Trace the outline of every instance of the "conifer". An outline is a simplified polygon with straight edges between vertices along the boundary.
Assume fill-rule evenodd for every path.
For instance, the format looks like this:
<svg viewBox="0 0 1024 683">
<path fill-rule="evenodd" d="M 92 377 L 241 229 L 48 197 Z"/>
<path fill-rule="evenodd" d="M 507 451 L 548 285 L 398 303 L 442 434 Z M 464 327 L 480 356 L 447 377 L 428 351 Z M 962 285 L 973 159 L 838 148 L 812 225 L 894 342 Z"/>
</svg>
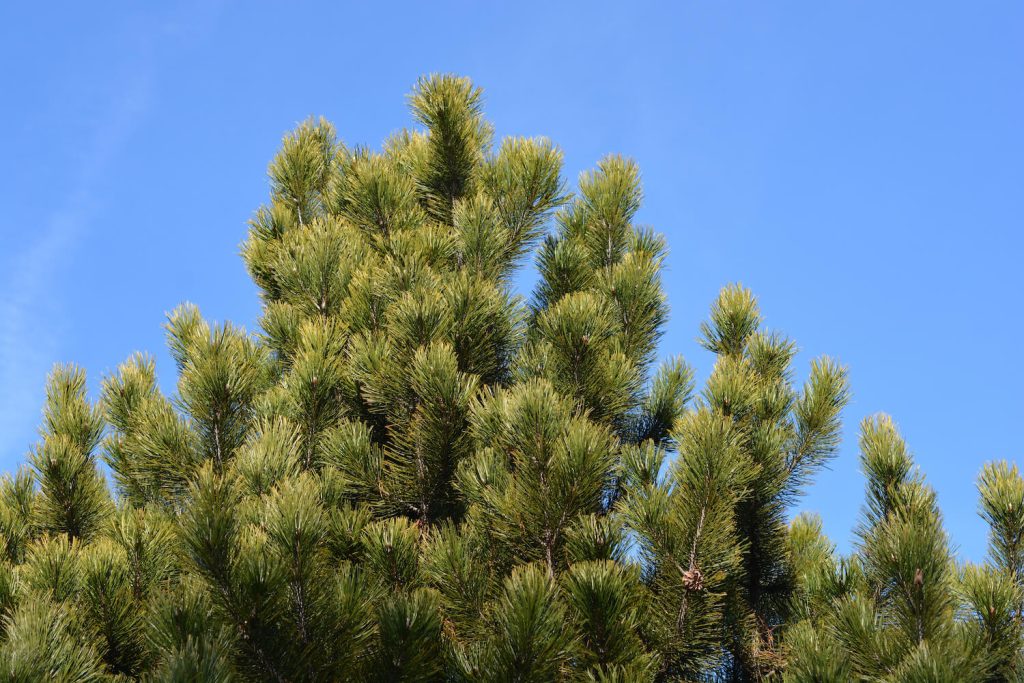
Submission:
<svg viewBox="0 0 1024 683">
<path fill-rule="evenodd" d="M 1008 464 L 989 465 L 980 476 L 981 510 L 991 529 L 990 558 L 979 566 L 956 563 L 932 493 L 887 417 L 864 422 L 861 444 L 869 497 L 853 554 L 839 558 L 814 517 L 789 515 L 812 478 L 835 454 L 848 393 L 846 368 L 826 357 L 815 360 L 802 387 L 794 382 L 795 343 L 764 326 L 756 297 L 738 284 L 723 289 L 701 331 L 701 343 L 717 360 L 701 392 L 683 359 L 657 357 L 669 308 L 662 287 L 665 239 L 637 221 L 643 195 L 638 165 L 621 156 L 606 156 L 570 190 L 562 178 L 562 152 L 546 139 L 495 139 L 480 89 L 464 78 L 435 74 L 418 80 L 408 101 L 418 128 L 396 132 L 379 151 L 343 144 L 329 121 L 309 119 L 287 135 L 269 167 L 270 197 L 251 219 L 241 254 L 262 298 L 258 332 L 209 322 L 189 303 L 169 313 L 165 333 L 177 376 L 173 393 L 163 393 L 152 357 L 135 354 L 102 381 L 97 402 L 90 402 L 82 370 L 58 366 L 49 379 L 40 438 L 26 466 L 0 480 L 0 679 L 19 681 L 675 681 L 1016 680 L 1020 675 L 1024 583 L 1024 479 Z M 540 281 L 528 297 L 517 294 L 515 272 L 534 254 Z"/>
<path fill-rule="evenodd" d="M 861 461 L 867 480 L 866 500 L 855 551 L 849 558 L 836 558 L 832 547 L 820 534 L 820 524 L 804 517 L 791 526 L 791 543 L 803 586 L 794 596 L 795 612 L 801 619 L 788 630 L 789 665 L 784 678 L 789 681 L 858 680 L 913 681 L 1017 681 L 1020 670 L 1021 635 L 1019 617 L 1022 585 L 1011 567 L 1019 515 L 1012 511 L 1024 497 L 1024 484 L 1016 470 L 1003 463 L 985 467 L 980 482 L 983 515 L 991 524 L 990 563 L 985 565 L 958 564 L 952 552 L 932 490 L 914 464 L 892 420 L 887 415 L 865 420 L 860 431 Z"/>
</svg>

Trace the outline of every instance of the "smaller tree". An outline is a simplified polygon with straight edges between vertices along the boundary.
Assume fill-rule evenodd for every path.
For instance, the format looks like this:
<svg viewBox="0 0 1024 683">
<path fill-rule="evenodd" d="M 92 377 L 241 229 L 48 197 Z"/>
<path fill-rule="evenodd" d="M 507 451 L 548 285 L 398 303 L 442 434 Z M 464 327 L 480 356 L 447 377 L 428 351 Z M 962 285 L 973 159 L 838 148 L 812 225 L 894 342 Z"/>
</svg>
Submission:
<svg viewBox="0 0 1024 683">
<path fill-rule="evenodd" d="M 837 560 L 816 523 L 803 517 L 791 526 L 790 539 L 800 581 L 793 611 L 802 619 L 789 630 L 787 681 L 864 680 L 905 681 L 1013 681 L 1019 668 L 1021 585 L 1011 569 L 1018 553 L 1020 514 L 1013 511 L 1024 501 L 1024 485 L 1015 469 L 1000 465 L 986 467 L 981 479 L 982 509 L 991 526 L 992 565 L 958 567 L 951 552 L 932 489 L 925 484 L 892 420 L 882 415 L 862 423 L 860 442 L 862 467 L 867 477 L 867 498 L 855 551 L 850 558 Z"/>
<path fill-rule="evenodd" d="M 66 535 L 70 539 L 89 539 L 97 533 L 113 509 L 105 482 L 97 470 L 95 452 L 103 435 L 104 423 L 100 410 L 89 403 L 86 397 L 85 372 L 70 366 L 57 366 L 48 379 L 41 440 L 32 454 L 31 461 L 40 489 L 36 510 L 36 525 L 41 533 Z"/>
<path fill-rule="evenodd" d="M 630 526 L 637 534 L 645 576 L 655 599 L 652 638 L 666 654 L 665 675 L 696 677 L 709 670 L 719 671 L 726 680 L 755 681 L 775 675 L 784 663 L 779 644 L 787 619 L 795 579 L 787 542 L 787 511 L 813 476 L 834 454 L 839 440 L 840 414 L 848 399 L 846 369 L 826 357 L 813 361 L 808 379 L 801 389 L 793 387 L 791 364 L 797 347 L 782 335 L 763 330 L 758 303 L 750 291 L 737 285 L 723 289 L 702 329 L 702 344 L 718 356 L 714 368 L 696 405 L 677 425 L 668 444 L 676 444 L 679 453 L 664 479 L 658 476 L 665 453 L 650 443 L 632 460 L 632 485 L 624 501 Z"/>
</svg>

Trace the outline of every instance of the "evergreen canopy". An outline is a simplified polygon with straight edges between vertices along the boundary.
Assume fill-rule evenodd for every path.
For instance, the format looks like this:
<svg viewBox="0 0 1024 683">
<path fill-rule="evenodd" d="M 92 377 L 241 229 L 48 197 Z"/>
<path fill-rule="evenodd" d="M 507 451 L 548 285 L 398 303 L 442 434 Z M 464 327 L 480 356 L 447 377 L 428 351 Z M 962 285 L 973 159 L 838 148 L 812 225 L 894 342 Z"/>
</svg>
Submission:
<svg viewBox="0 0 1024 683">
<path fill-rule="evenodd" d="M 840 558 L 813 517 L 787 518 L 806 486 L 836 452 L 848 390 L 846 369 L 827 357 L 815 360 L 803 385 L 793 384 L 794 342 L 763 327 L 756 298 L 741 286 L 725 287 L 700 329 L 702 343 L 718 360 L 701 392 L 681 358 L 655 363 L 667 307 L 660 280 L 666 248 L 661 235 L 634 223 L 642 195 L 637 165 L 623 157 L 607 156 L 569 192 L 561 176 L 562 153 L 547 140 L 511 138 L 495 144 L 478 89 L 465 78 L 432 75 L 417 82 L 409 101 L 418 128 L 391 136 L 380 152 L 343 145 L 328 122 L 308 120 L 287 136 L 270 166 L 271 198 L 253 217 L 242 254 L 264 302 L 259 334 L 208 322 L 189 304 L 168 315 L 167 340 L 178 371 L 176 395 L 161 394 L 151 358 L 136 354 L 103 382 L 100 400 L 90 404 L 82 370 L 58 366 L 49 379 L 43 425 L 28 465 L 0 482 L 0 678 L 13 681 L 999 681 L 1020 680 L 1024 588 L 1024 478 L 1005 462 L 987 467 L 980 478 L 982 513 L 991 526 L 991 559 L 980 567 L 956 562 L 934 499 L 891 420 L 880 416 L 863 422 L 861 448 L 867 499 L 853 554 Z M 529 301 L 514 294 L 513 274 L 534 253 L 541 280 Z"/>
</svg>

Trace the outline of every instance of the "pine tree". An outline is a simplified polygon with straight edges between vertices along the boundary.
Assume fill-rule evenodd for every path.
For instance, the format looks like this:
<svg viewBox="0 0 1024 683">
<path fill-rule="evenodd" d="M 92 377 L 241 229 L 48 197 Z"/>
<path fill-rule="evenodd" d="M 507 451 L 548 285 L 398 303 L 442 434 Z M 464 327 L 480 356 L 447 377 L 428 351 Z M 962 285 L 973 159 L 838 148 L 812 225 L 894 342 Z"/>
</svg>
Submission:
<svg viewBox="0 0 1024 683">
<path fill-rule="evenodd" d="M 660 281 L 667 248 L 661 236 L 636 222 L 642 199 L 639 169 L 625 157 L 607 156 L 570 192 L 562 178 L 562 153 L 546 139 L 494 139 L 480 90 L 464 78 L 437 74 L 419 80 L 408 101 L 418 128 L 393 134 L 380 151 L 344 145 L 326 120 L 306 120 L 287 136 L 269 168 L 270 198 L 253 216 L 241 253 L 263 301 L 258 333 L 208 321 L 189 303 L 167 316 L 167 342 L 178 377 L 173 395 L 162 393 L 152 358 L 137 353 L 102 381 L 98 402 L 89 402 L 84 372 L 59 366 L 49 379 L 41 438 L 26 467 L 0 480 L 0 678 L 18 681 L 511 681 L 1014 680 L 1019 676 L 1024 602 L 1024 482 L 1014 467 L 996 463 L 981 474 L 982 513 L 993 529 L 988 563 L 956 565 L 932 494 L 888 419 L 865 422 L 862 450 L 869 499 L 854 555 L 840 559 L 812 516 L 787 521 L 804 488 L 835 453 L 848 394 L 846 369 L 826 357 L 813 362 L 803 387 L 794 386 L 794 342 L 764 329 L 756 298 L 739 284 L 723 289 L 700 333 L 717 362 L 701 393 L 682 358 L 657 359 L 668 308 Z M 541 279 L 528 299 L 515 293 L 515 271 L 534 253 Z"/>
<path fill-rule="evenodd" d="M 861 432 L 861 463 L 867 478 L 867 497 L 854 555 L 837 560 L 832 547 L 821 535 L 820 523 L 804 518 L 791 527 L 791 542 L 803 588 L 794 595 L 795 611 L 801 620 L 789 630 L 790 661 L 785 679 L 791 681 L 872 680 L 895 681 L 1010 681 L 1019 679 L 1021 640 L 1020 608 L 1023 588 L 1013 567 L 1021 528 L 1019 507 L 1024 498 L 1024 483 L 1017 471 L 1004 463 L 985 467 L 980 482 L 983 516 L 991 523 L 990 564 L 958 566 L 951 551 L 933 492 L 915 466 L 893 422 L 886 415 L 864 421 Z"/>
<path fill-rule="evenodd" d="M 658 461 L 646 466 L 647 474 L 627 507 L 632 528 L 637 532 L 657 605 L 653 620 L 669 674 L 693 678 L 710 669 L 724 680 L 765 680 L 779 671 L 783 657 L 778 645 L 795 579 L 787 543 L 786 513 L 812 475 L 833 455 L 838 443 L 840 411 L 847 401 L 846 370 L 826 357 L 813 363 L 808 381 L 799 392 L 792 387 L 790 366 L 796 346 L 779 334 L 763 331 L 757 303 L 749 290 L 733 285 L 724 289 L 702 328 L 702 344 L 717 355 L 716 367 L 696 405 L 675 425 L 678 456 L 663 481 L 653 475 L 662 467 Z"/>
</svg>

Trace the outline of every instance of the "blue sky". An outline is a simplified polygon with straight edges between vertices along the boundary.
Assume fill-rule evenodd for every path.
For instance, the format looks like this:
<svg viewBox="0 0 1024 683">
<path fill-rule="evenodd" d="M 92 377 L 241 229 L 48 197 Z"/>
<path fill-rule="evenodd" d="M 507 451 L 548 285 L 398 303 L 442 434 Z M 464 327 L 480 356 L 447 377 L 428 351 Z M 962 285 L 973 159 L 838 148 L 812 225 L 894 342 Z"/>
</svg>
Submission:
<svg viewBox="0 0 1024 683">
<path fill-rule="evenodd" d="M 705 379 L 712 359 L 695 342 L 698 326 L 721 285 L 739 280 L 758 293 L 768 325 L 797 340 L 801 380 L 812 357 L 831 353 L 850 367 L 854 399 L 845 414 L 845 443 L 831 470 L 820 477 L 800 507 L 823 513 L 829 535 L 846 549 L 861 505 L 863 484 L 856 460 L 856 425 L 866 414 L 891 412 L 939 496 L 948 529 L 965 558 L 982 559 L 986 545 L 973 483 L 984 460 L 1024 456 L 1024 361 L 1021 354 L 1024 236 L 1024 3 L 931 2 L 616 3 L 411 3 L 386 9 L 342 3 L 5 3 L 0 10 L 4 147 L 0 167 L 0 469 L 14 469 L 35 439 L 46 372 L 56 361 L 74 361 L 89 369 L 91 387 L 136 349 L 155 353 L 164 387 L 173 388 L 173 365 L 166 354 L 161 327 L 166 312 L 185 299 L 197 303 L 207 317 L 255 327 L 259 301 L 237 253 L 249 215 L 267 197 L 266 167 L 284 132 L 311 113 L 331 118 L 345 142 L 378 145 L 391 132 L 410 123 L 404 97 L 419 74 L 446 70 L 468 75 L 486 89 L 487 109 L 499 135 L 547 135 L 564 149 L 569 181 L 610 151 L 632 156 L 642 168 L 647 198 L 639 219 L 665 233 L 672 249 L 665 283 L 673 312 L 661 351 L 683 354 Z"/>
</svg>

